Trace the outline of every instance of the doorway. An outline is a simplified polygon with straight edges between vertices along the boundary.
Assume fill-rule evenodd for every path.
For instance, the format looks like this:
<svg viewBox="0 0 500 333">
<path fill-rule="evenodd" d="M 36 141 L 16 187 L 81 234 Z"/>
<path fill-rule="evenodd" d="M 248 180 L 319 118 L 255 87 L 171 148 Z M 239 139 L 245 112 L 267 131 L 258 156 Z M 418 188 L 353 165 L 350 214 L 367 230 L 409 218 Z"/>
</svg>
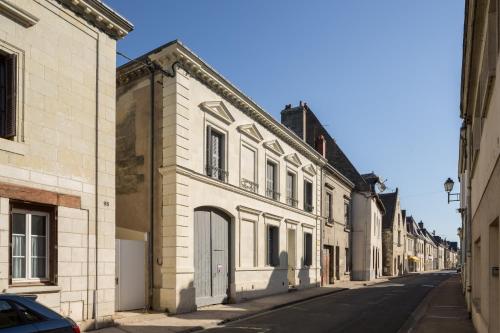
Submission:
<svg viewBox="0 0 500 333">
<path fill-rule="evenodd" d="M 333 247 L 331 246 L 325 245 L 324 248 L 323 265 L 323 284 L 326 285 L 334 283 L 333 275 L 334 262 L 334 258 Z"/>
<path fill-rule="evenodd" d="M 128 240 L 116 239 L 115 244 L 115 253 L 116 283 L 115 292 L 116 294 L 115 307 L 117 311 L 122 311 L 142 309 L 146 308 L 146 284 L 145 280 L 146 262 L 146 242 L 138 240 Z"/>
<path fill-rule="evenodd" d="M 339 246 L 336 246 L 335 249 L 335 278 L 336 280 L 340 280 L 340 250 Z"/>
<path fill-rule="evenodd" d="M 226 302 L 228 298 L 229 272 L 229 229 L 230 219 L 225 213 L 213 208 L 202 208 L 195 210 L 194 219 L 194 284 L 196 296 L 196 306 L 201 306 Z"/>
<path fill-rule="evenodd" d="M 489 226 L 489 260 L 490 262 L 488 276 L 489 274 L 489 332 L 500 332 L 499 305 L 499 268 L 500 264 L 499 255 L 499 225 L 498 219 Z"/>
<path fill-rule="evenodd" d="M 296 258 L 296 233 L 295 229 L 288 228 L 287 231 L 287 242 L 288 264 L 288 272 L 287 274 L 289 287 L 291 288 L 295 287 L 295 280 Z"/>
</svg>

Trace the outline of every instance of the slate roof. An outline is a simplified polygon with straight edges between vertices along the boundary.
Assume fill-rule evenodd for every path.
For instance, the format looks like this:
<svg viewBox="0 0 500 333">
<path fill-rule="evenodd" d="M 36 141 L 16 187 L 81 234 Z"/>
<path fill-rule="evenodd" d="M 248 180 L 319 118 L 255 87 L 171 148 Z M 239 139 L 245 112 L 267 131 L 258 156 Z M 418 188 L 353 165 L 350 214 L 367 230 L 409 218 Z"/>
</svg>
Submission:
<svg viewBox="0 0 500 333">
<path fill-rule="evenodd" d="M 383 217 L 382 223 L 384 229 L 392 229 L 396 211 L 398 195 L 398 188 L 395 192 L 385 193 L 379 194 L 379 197 L 383 204 L 386 210 L 386 213 Z"/>
<path fill-rule="evenodd" d="M 368 191 L 369 187 L 361 175 L 342 150 L 324 127 L 316 116 L 307 105 L 301 105 L 299 106 L 286 108 L 280 112 L 285 113 L 290 113 L 306 111 L 307 123 L 311 124 L 315 123 L 319 125 L 319 130 L 324 137 L 326 142 L 326 156 L 328 163 L 332 166 L 353 183 L 354 183 L 357 190 L 364 191 Z M 298 128 L 290 128 L 300 136 L 302 132 L 298 133 L 295 131 L 302 131 Z M 314 142 L 309 142 L 313 138 L 309 138 L 308 144 L 314 148 Z"/>
</svg>

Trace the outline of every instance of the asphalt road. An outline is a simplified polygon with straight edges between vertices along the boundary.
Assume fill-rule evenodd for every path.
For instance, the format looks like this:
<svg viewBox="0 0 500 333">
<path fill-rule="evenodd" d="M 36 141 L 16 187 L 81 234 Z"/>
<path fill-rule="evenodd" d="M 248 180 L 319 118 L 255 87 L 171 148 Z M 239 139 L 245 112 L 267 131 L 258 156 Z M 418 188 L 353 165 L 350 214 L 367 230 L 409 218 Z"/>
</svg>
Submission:
<svg viewBox="0 0 500 333">
<path fill-rule="evenodd" d="M 389 282 L 358 289 L 353 289 L 325 296 L 264 313 L 249 318 L 206 330 L 207 333 L 234 333 L 283 332 L 305 332 L 309 333 L 322 332 L 365 333 L 396 333 L 427 294 L 433 288 L 449 277 L 451 273 L 431 273 L 400 278 Z"/>
</svg>

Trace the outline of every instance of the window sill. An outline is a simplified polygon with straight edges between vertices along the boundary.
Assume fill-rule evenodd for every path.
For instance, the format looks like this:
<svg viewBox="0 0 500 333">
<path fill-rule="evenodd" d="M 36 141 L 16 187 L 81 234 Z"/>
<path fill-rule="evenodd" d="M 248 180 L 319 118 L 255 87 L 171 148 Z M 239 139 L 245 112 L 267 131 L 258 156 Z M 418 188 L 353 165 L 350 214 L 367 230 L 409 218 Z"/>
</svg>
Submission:
<svg viewBox="0 0 500 333">
<path fill-rule="evenodd" d="M 6 139 L 0 138 L 0 150 L 9 152 L 20 155 L 26 155 L 28 149 L 26 144 L 24 143 L 14 141 Z"/>
<path fill-rule="evenodd" d="M 60 286 L 52 285 L 23 285 L 15 286 L 17 285 L 12 285 L 3 291 L 6 293 L 17 294 L 31 294 L 52 293 L 56 293 L 61 291 L 62 290 Z"/>
</svg>

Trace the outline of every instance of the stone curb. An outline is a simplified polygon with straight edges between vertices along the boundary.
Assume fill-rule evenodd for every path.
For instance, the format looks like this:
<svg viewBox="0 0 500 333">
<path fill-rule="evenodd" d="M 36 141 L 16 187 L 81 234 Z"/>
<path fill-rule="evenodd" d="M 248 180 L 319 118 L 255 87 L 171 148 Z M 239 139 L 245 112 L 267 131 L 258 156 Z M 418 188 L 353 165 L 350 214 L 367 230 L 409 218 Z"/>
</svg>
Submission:
<svg viewBox="0 0 500 333">
<path fill-rule="evenodd" d="M 274 305 L 270 307 L 255 311 L 245 314 L 231 318 L 225 319 L 217 323 L 217 325 L 222 325 L 227 323 L 236 321 L 244 319 L 261 314 L 265 312 L 273 311 L 274 310 L 292 305 L 303 302 L 313 299 L 347 290 L 350 288 L 338 288 L 340 289 L 333 290 L 328 292 L 299 299 L 279 304 Z"/>
</svg>

